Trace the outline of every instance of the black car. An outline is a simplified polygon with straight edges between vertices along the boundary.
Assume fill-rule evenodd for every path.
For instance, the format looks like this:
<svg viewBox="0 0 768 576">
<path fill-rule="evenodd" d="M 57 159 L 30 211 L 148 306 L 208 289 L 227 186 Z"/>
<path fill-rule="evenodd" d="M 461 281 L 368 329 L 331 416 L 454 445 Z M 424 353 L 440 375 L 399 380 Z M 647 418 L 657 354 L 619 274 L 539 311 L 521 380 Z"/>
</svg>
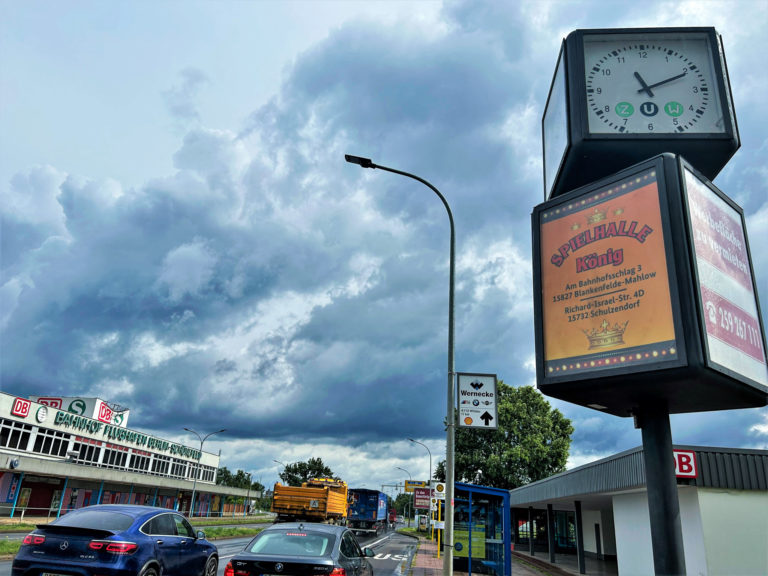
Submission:
<svg viewBox="0 0 768 576">
<path fill-rule="evenodd" d="M 224 576 L 248 576 L 275 575 L 296 576 L 301 575 L 372 576 L 373 571 L 368 559 L 376 554 L 369 548 L 361 548 L 354 534 L 344 526 L 309 523 L 282 523 L 271 526 L 260 533 L 239 553 L 235 555 L 225 568 Z"/>
<path fill-rule="evenodd" d="M 49 524 L 41 524 L 25 538 L 12 566 L 12 576 L 94 576 L 98 575 L 125 576 L 216 576 L 218 567 L 218 552 L 216 546 L 206 540 L 203 531 L 196 532 L 184 516 L 172 510 L 139 505 L 94 505 L 70 512 Z"/>
</svg>

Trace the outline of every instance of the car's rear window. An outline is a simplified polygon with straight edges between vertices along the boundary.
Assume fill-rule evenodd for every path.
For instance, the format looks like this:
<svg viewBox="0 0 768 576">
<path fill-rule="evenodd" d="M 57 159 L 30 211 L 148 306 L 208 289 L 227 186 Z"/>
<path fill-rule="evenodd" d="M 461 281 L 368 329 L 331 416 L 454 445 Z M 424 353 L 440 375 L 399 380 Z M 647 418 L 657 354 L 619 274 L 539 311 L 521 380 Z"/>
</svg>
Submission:
<svg viewBox="0 0 768 576">
<path fill-rule="evenodd" d="M 257 554 L 295 556 L 330 556 L 335 539 L 335 535 L 316 532 L 294 530 L 296 531 L 266 531 L 259 534 L 249 546 L 248 551 Z"/>
<path fill-rule="evenodd" d="M 75 512 L 69 513 L 52 523 L 57 526 L 96 529 L 115 531 L 121 531 L 125 530 L 131 526 L 134 520 L 132 516 L 113 511 L 93 510 L 83 510 Z"/>
</svg>

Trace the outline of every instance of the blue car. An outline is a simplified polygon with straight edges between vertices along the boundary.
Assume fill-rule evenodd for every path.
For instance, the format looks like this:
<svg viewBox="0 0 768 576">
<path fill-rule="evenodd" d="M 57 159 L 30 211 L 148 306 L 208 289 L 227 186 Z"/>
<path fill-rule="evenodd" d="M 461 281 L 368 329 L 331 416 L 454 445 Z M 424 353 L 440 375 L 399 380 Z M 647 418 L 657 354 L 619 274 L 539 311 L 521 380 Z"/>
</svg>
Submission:
<svg viewBox="0 0 768 576">
<path fill-rule="evenodd" d="M 12 566 L 12 576 L 216 576 L 218 567 L 218 552 L 216 546 L 206 540 L 203 531 L 196 532 L 183 515 L 169 509 L 134 505 L 95 505 L 72 511 L 49 524 L 42 524 L 26 536 Z"/>
</svg>

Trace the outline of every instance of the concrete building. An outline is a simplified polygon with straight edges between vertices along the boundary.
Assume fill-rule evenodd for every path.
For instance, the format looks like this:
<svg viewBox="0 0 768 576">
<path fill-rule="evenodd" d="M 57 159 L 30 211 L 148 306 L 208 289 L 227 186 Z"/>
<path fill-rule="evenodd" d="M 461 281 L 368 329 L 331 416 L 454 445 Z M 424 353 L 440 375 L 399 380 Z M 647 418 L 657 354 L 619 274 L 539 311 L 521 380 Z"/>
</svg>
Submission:
<svg viewBox="0 0 768 576">
<path fill-rule="evenodd" d="M 98 399 L 34 397 L 37 401 L 13 396 L 0 392 L 0 516 L 57 516 L 71 509 L 98 503 L 125 503 L 146 504 L 175 509 L 189 514 L 194 489 L 194 516 L 201 516 L 243 513 L 243 504 L 227 503 L 227 496 L 242 500 L 260 496 L 247 490 L 215 485 L 220 456 L 125 427 L 128 411 L 121 409 L 112 409 L 109 404 Z"/>
<path fill-rule="evenodd" d="M 510 491 L 514 551 L 551 564 L 575 565 L 580 573 L 618 574 L 622 576 L 644 576 L 654 573 L 654 568 L 644 464 L 642 448 L 636 448 Z M 768 575 L 768 451 L 690 446 L 674 446 L 675 453 L 680 514 L 684 545 L 686 570 L 689 575 L 760 576 Z"/>
</svg>

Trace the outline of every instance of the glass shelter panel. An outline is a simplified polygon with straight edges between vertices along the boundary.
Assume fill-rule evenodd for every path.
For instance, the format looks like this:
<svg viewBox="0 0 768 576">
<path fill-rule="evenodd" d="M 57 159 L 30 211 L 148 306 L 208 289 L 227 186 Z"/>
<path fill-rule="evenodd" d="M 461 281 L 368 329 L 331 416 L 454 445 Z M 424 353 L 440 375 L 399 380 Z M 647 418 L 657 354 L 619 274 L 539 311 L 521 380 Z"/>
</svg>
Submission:
<svg viewBox="0 0 768 576">
<path fill-rule="evenodd" d="M 472 574 L 493 574 L 501 576 L 511 574 L 510 539 L 509 500 L 507 491 L 457 483 L 455 495 L 454 540 L 454 568 Z"/>
</svg>

